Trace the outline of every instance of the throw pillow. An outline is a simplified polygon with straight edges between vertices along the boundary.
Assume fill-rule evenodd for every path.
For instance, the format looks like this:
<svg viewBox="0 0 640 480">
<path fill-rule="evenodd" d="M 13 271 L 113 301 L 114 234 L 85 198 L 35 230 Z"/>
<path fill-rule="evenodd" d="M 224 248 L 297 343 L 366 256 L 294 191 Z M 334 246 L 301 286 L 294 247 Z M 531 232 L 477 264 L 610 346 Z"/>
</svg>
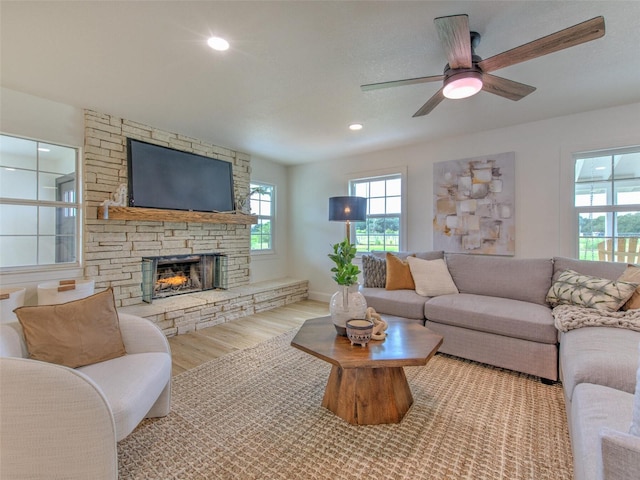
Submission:
<svg viewBox="0 0 640 480">
<path fill-rule="evenodd" d="M 373 255 L 362 255 L 363 285 L 364 287 L 373 288 L 385 288 L 386 284 L 386 259 L 377 257 Z"/>
<path fill-rule="evenodd" d="M 455 284 L 443 259 L 429 260 L 424 260 L 414 257 L 408 257 L 407 260 L 415 285 L 416 293 L 422 296 L 432 297 L 442 295 L 459 293 Z"/>
<path fill-rule="evenodd" d="M 15 312 L 22 327 L 29 354 L 29 358 L 74 368 L 99 362 L 122 356 L 126 354 L 119 326 L 119 322 L 112 288 L 82 299 L 62 304 L 19 307 Z"/>
<path fill-rule="evenodd" d="M 636 375 L 636 383 L 634 399 L 633 406 L 632 419 L 632 423 L 630 428 L 629 433 L 636 436 L 640 436 L 640 363 Z M 639 353 L 640 351 L 640 344 L 639 346 Z"/>
<path fill-rule="evenodd" d="M 611 312 L 616 311 L 629 299 L 639 284 L 621 281 L 614 281 L 598 277 L 580 274 L 572 270 L 565 270 L 558 277 L 548 292 L 546 300 L 553 307 L 563 304 L 571 304 Z"/>
<path fill-rule="evenodd" d="M 415 290 L 415 286 L 408 263 L 402 260 L 396 256 L 388 252 L 386 254 L 386 282 L 385 286 L 386 290 L 393 290 L 406 289 Z"/>
<path fill-rule="evenodd" d="M 623 274 L 617 279 L 620 281 L 622 281 L 640 284 L 640 267 L 630 264 L 627 267 L 627 268 Z M 636 309 L 640 308 L 640 285 L 633 293 L 629 300 L 626 302 L 622 308 L 623 310 Z"/>
</svg>

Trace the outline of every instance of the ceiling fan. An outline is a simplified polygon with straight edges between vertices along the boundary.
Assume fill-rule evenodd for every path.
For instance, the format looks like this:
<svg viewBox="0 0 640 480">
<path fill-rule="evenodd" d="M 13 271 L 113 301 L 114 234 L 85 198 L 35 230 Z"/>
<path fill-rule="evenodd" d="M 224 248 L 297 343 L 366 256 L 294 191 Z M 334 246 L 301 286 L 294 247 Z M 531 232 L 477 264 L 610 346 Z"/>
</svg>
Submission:
<svg viewBox="0 0 640 480">
<path fill-rule="evenodd" d="M 443 85 L 412 117 L 417 117 L 427 115 L 445 98 L 457 99 L 470 97 L 482 90 L 516 101 L 535 91 L 534 87 L 489 74 L 490 72 L 600 38 L 605 34 L 604 18 L 599 16 L 483 60 L 474 52 L 480 41 L 480 33 L 470 31 L 467 15 L 437 17 L 434 21 L 440 41 L 445 50 L 448 62 L 442 75 L 415 78 L 361 85 L 363 91 L 392 87 L 439 81 L 443 81 Z"/>
</svg>

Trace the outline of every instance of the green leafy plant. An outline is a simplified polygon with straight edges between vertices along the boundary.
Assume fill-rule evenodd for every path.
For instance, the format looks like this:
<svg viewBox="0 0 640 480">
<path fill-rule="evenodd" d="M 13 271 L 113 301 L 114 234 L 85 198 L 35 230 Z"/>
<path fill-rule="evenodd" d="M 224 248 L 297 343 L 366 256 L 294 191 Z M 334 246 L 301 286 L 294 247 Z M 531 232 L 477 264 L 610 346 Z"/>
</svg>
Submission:
<svg viewBox="0 0 640 480">
<path fill-rule="evenodd" d="M 351 262 L 356 256 L 357 250 L 354 244 L 350 244 L 346 237 L 342 242 L 332 245 L 333 253 L 328 254 L 329 258 L 337 265 L 330 270 L 335 274 L 332 278 L 340 285 L 350 286 L 356 284 L 358 281 L 358 275 L 360 271 L 359 267 Z"/>
</svg>

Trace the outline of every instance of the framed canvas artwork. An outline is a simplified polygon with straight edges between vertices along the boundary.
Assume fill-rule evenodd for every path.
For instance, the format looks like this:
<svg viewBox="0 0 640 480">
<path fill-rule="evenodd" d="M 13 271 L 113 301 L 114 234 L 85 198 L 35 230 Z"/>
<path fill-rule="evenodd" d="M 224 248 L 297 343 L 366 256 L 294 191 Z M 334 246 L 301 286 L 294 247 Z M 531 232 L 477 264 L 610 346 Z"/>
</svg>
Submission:
<svg viewBox="0 0 640 480">
<path fill-rule="evenodd" d="M 433 168 L 434 188 L 434 216 L 433 220 L 434 242 L 434 250 L 443 250 L 447 252 L 510 256 L 515 255 L 515 151 L 492 155 L 435 163 Z"/>
</svg>

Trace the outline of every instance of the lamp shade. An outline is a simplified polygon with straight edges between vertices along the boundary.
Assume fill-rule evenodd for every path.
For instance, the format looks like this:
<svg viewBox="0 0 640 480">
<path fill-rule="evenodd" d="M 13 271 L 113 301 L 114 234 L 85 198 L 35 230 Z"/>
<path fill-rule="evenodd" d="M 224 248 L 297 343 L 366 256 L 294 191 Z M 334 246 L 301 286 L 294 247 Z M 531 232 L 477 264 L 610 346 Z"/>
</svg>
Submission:
<svg viewBox="0 0 640 480">
<path fill-rule="evenodd" d="M 363 197 L 349 196 L 329 197 L 329 221 L 366 221 L 367 199 Z"/>
</svg>

